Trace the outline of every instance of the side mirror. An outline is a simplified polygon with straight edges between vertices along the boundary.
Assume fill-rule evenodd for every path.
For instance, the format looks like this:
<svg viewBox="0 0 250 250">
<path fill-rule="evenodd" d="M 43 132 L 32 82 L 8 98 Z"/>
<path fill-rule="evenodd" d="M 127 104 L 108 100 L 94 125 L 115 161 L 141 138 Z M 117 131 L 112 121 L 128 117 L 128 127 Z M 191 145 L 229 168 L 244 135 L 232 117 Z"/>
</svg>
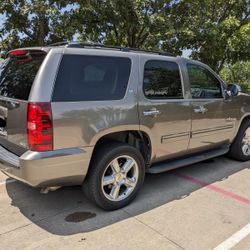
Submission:
<svg viewBox="0 0 250 250">
<path fill-rule="evenodd" d="M 227 91 L 230 92 L 231 97 L 232 96 L 236 96 L 242 91 L 240 86 L 237 84 L 229 84 L 227 88 Z"/>
</svg>

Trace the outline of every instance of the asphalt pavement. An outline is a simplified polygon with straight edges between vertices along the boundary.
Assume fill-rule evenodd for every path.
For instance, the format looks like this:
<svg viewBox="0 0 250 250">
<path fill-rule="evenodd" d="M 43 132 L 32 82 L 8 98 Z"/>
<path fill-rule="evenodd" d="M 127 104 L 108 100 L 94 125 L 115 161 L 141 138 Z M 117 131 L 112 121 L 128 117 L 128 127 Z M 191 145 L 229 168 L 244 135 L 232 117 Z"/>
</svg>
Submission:
<svg viewBox="0 0 250 250">
<path fill-rule="evenodd" d="M 250 250 L 250 162 L 237 162 L 224 157 L 218 158 L 161 174 L 155 175 L 147 175 L 143 188 L 133 203 L 122 209 L 111 212 L 106 212 L 89 202 L 85 197 L 79 187 L 65 187 L 44 195 L 39 190 L 13 180 L 0 173 L 0 249 L 118 249 L 178 249 L 203 250 L 212 249 L 225 250 L 229 249 Z"/>
</svg>

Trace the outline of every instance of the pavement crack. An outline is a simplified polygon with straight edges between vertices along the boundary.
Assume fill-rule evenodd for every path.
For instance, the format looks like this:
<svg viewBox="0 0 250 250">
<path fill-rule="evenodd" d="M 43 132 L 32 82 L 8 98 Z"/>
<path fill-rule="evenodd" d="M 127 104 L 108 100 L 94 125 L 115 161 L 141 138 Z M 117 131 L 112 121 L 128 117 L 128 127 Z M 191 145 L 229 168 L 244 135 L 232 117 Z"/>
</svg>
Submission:
<svg viewBox="0 0 250 250">
<path fill-rule="evenodd" d="M 155 232 L 160 235 L 164 238 L 171 242 L 178 247 L 184 250 L 186 250 L 186 249 L 177 243 L 166 236 L 154 228 L 147 224 L 141 220 L 139 219 L 135 216 L 131 214 L 125 210 L 123 208 L 123 211 L 131 217 L 132 217 L 140 223 L 149 228 Z"/>
<path fill-rule="evenodd" d="M 32 222 L 27 224 L 26 224 L 15 228 L 5 232 L 1 233 L 0 236 L 2 236 L 15 231 L 26 227 L 33 224 Z"/>
</svg>

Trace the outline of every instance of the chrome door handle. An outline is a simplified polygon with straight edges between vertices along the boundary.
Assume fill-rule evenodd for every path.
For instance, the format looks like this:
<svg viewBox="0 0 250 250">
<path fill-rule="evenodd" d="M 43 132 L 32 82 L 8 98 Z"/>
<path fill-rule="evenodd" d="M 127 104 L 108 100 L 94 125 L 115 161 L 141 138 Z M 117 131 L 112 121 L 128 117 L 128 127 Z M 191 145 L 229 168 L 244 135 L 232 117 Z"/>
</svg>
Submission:
<svg viewBox="0 0 250 250">
<path fill-rule="evenodd" d="M 194 108 L 194 112 L 197 113 L 202 113 L 203 114 L 209 110 L 203 106 L 199 106 L 198 108 Z"/>
<path fill-rule="evenodd" d="M 157 115 L 161 112 L 159 110 L 153 109 L 151 110 L 145 111 L 142 113 L 146 116 L 152 116 Z"/>
</svg>

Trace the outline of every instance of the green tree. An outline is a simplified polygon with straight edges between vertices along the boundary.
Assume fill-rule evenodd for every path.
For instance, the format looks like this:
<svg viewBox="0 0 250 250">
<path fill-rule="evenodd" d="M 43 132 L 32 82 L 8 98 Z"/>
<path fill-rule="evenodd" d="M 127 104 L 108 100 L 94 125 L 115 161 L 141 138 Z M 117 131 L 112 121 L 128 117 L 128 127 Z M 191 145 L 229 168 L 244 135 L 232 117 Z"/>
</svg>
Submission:
<svg viewBox="0 0 250 250">
<path fill-rule="evenodd" d="M 62 40 L 62 38 L 69 38 L 73 36 L 74 32 L 69 32 L 68 28 L 66 33 L 63 28 L 67 23 L 60 21 L 67 15 L 67 11 L 63 11 L 70 1 L 38 0 L 2 0 L 0 4 L 0 13 L 5 16 L 3 27 L 0 31 L 1 37 L 2 38 L 1 45 L 6 49 L 14 48 L 22 46 L 26 46 L 43 45 L 49 42 L 54 42 Z M 61 32 L 57 31 L 61 29 Z"/>
<path fill-rule="evenodd" d="M 193 51 L 191 57 L 199 60 L 211 66 L 215 71 L 219 72 L 225 64 L 233 64 L 239 61 L 247 61 L 250 56 L 250 24 L 249 20 L 250 10 L 250 0 L 164 0 L 68 0 L 3 0 L 0 4 L 0 13 L 5 14 L 6 20 L 0 33 L 2 37 L 2 46 L 9 48 L 24 46 L 41 45 L 64 40 L 70 40 L 77 34 L 81 40 L 87 40 L 101 42 L 106 44 L 153 49 L 165 50 L 180 55 L 185 48 Z"/>
<path fill-rule="evenodd" d="M 168 50 L 174 46 L 177 50 L 190 49 L 193 51 L 191 57 L 200 60 L 209 65 L 216 71 L 218 72 L 222 69 L 225 62 L 232 64 L 240 60 L 247 60 L 250 56 L 250 24 L 249 20 L 250 10 L 250 0 L 215 0 L 182 0 L 172 5 L 172 8 L 170 17 L 171 29 L 165 31 L 161 39 L 163 40 L 163 47 Z"/>
<path fill-rule="evenodd" d="M 165 13 L 169 11 L 172 1 L 156 0 L 108 0 L 78 0 L 78 7 L 74 16 L 75 19 L 79 20 L 80 24 L 79 28 L 80 38 L 84 40 L 92 40 L 115 45 L 144 48 L 160 48 L 160 38 L 161 32 L 167 28 L 168 22 L 167 23 Z"/>
<path fill-rule="evenodd" d="M 223 80 L 227 83 L 236 83 L 240 85 L 241 85 L 243 92 L 249 93 L 250 95 L 250 61 L 246 61 L 248 62 L 238 62 L 232 65 L 227 65 L 221 70 L 220 74 Z"/>
</svg>

